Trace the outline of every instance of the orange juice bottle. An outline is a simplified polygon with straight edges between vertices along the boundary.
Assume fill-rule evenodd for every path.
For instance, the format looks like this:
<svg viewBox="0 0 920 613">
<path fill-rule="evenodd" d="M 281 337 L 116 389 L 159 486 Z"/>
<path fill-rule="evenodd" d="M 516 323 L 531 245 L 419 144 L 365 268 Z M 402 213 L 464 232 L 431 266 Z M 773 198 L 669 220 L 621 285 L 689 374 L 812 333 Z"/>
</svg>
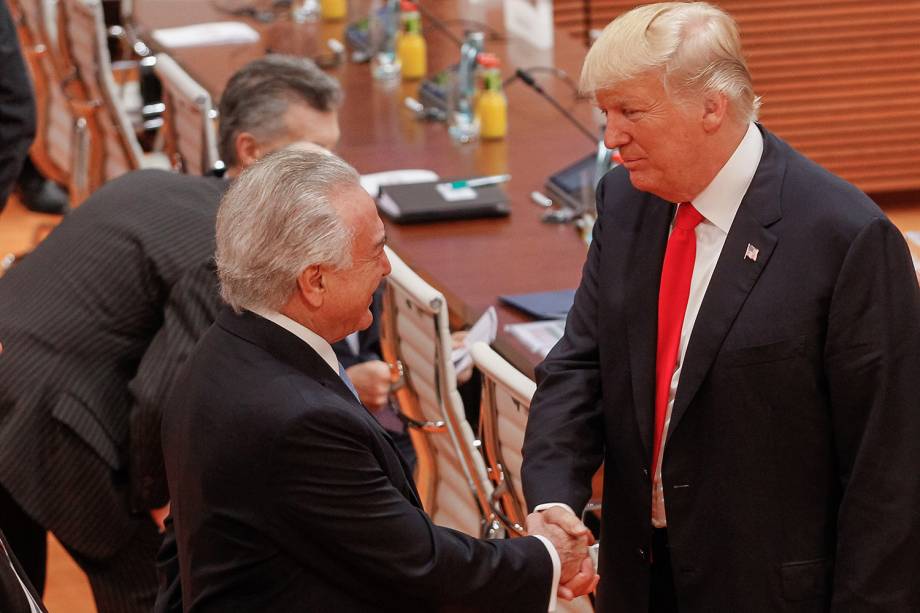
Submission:
<svg viewBox="0 0 920 613">
<path fill-rule="evenodd" d="M 333 21 L 342 19 L 346 17 L 347 13 L 348 4 L 347 0 L 321 0 L 321 15 L 324 20 Z"/>
<path fill-rule="evenodd" d="M 476 110 L 480 125 L 480 137 L 484 139 L 503 139 L 507 133 L 507 100 L 502 88 L 502 80 L 500 72 L 500 60 L 492 53 L 479 53 L 477 60 L 484 70 L 483 75 L 484 88 L 477 101 Z"/>
<path fill-rule="evenodd" d="M 423 78 L 427 72 L 427 53 L 426 42 L 421 33 L 421 19 L 416 6 L 411 2 L 404 0 L 401 5 L 403 31 L 397 42 L 397 54 L 402 66 L 402 75 L 404 80 L 415 80 Z"/>
</svg>

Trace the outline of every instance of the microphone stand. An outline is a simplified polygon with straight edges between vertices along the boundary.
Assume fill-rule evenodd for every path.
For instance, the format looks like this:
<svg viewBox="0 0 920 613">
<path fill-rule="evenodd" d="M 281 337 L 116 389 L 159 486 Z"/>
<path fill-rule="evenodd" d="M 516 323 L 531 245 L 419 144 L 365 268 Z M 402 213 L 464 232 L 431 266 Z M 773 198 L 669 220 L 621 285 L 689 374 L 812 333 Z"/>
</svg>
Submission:
<svg viewBox="0 0 920 613">
<path fill-rule="evenodd" d="M 536 81 L 530 73 L 522 69 L 518 68 L 515 72 L 515 76 L 535 91 L 551 104 L 556 110 L 584 134 L 595 148 L 599 138 L 583 125 L 552 96 L 545 91 Z"/>
</svg>

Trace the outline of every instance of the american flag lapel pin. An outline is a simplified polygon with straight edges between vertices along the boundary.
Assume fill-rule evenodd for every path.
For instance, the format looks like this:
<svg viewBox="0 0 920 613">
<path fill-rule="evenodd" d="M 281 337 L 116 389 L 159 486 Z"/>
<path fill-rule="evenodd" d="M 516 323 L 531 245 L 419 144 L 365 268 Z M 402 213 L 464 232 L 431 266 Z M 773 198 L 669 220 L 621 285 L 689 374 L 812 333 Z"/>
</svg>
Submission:
<svg viewBox="0 0 920 613">
<path fill-rule="evenodd" d="M 756 261 L 760 250 L 748 242 L 744 256 L 744 259 L 749 259 L 754 262 Z"/>
</svg>

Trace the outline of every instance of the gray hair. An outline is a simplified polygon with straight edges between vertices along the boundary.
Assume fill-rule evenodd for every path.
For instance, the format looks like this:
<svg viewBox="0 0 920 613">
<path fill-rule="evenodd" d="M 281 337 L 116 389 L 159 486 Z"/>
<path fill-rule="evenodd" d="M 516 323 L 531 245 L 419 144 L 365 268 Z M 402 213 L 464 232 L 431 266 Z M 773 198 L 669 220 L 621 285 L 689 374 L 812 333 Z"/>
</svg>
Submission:
<svg viewBox="0 0 920 613">
<path fill-rule="evenodd" d="M 746 122 L 756 120 L 760 102 L 753 89 L 752 79 L 742 52 L 737 24 L 726 12 L 705 2 L 664 2 L 637 7 L 623 14 L 607 25 L 588 53 L 582 70 L 580 87 L 584 93 L 592 94 L 654 70 L 660 71 L 664 87 L 686 101 L 691 94 L 716 91 L 727 95 L 732 114 L 736 119 Z"/>
<path fill-rule="evenodd" d="M 330 112 L 340 105 L 343 95 L 338 82 L 320 69 L 309 59 L 280 55 L 269 55 L 249 63 L 234 74 L 229 81 L 221 97 L 219 108 L 219 153 L 226 166 L 231 167 L 238 164 L 235 145 L 237 135 L 243 132 L 253 133 L 261 140 L 268 140 L 282 136 L 285 130 L 284 117 L 290 103 L 305 104 L 321 112 Z"/>
<path fill-rule="evenodd" d="M 216 259 L 221 295 L 226 302 L 238 312 L 243 308 L 279 310 L 296 288 L 297 279 L 304 269 L 313 265 L 329 265 L 339 269 L 351 264 L 352 232 L 338 216 L 331 199 L 344 188 L 360 186 L 357 172 L 340 158 L 322 149 L 293 145 L 266 156 L 245 170 L 235 180 L 221 201 L 216 223 Z"/>
</svg>

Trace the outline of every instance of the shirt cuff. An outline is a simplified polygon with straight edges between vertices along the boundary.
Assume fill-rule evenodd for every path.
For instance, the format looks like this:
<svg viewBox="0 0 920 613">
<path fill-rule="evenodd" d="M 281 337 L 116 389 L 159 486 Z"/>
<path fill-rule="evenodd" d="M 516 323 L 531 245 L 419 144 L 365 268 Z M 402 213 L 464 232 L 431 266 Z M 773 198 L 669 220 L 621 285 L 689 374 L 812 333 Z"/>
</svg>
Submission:
<svg viewBox="0 0 920 613">
<path fill-rule="evenodd" d="M 561 507 L 567 510 L 577 517 L 578 516 L 569 505 L 559 502 L 550 502 L 538 505 L 534 508 L 534 512 L 539 512 L 554 507 Z"/>
<path fill-rule="evenodd" d="M 548 538 L 538 535 L 533 535 L 543 543 L 547 549 L 551 559 L 553 567 L 553 577 L 550 594 L 548 612 L 552 612 L 556 610 L 557 602 L 557 594 L 561 573 L 561 562 L 558 554 L 553 544 Z"/>
</svg>

